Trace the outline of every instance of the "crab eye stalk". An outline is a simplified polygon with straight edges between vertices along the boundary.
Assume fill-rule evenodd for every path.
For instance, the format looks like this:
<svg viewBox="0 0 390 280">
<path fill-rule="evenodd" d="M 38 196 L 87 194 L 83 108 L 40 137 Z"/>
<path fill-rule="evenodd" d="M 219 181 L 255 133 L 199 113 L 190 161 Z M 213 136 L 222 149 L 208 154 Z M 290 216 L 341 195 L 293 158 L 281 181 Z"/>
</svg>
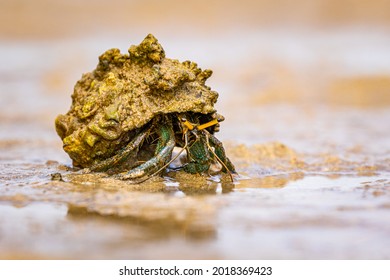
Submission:
<svg viewBox="0 0 390 280">
<path fill-rule="evenodd" d="M 218 120 L 216 119 L 214 119 L 206 123 L 202 124 L 198 126 L 198 130 L 202 130 L 207 128 L 218 124 Z"/>
</svg>

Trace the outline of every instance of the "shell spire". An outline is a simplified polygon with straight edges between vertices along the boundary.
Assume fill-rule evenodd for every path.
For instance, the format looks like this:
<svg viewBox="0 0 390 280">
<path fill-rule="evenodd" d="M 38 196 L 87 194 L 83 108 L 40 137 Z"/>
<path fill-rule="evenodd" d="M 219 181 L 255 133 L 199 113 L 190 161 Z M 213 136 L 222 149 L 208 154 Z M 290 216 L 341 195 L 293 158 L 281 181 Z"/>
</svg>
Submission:
<svg viewBox="0 0 390 280">
<path fill-rule="evenodd" d="M 131 59 L 135 58 L 136 59 L 144 60 L 148 60 L 154 63 L 158 63 L 162 61 L 161 60 L 165 58 L 165 52 L 163 48 L 159 43 L 157 39 L 151 34 L 148 34 L 142 42 L 138 45 L 132 45 L 129 49 L 128 51 Z"/>
</svg>

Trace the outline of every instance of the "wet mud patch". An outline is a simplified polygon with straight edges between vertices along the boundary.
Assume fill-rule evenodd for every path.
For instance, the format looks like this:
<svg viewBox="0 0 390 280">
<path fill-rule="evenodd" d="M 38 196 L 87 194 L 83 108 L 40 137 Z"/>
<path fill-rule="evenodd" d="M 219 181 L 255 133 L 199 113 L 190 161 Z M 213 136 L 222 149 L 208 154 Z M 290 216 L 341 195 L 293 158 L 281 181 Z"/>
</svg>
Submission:
<svg viewBox="0 0 390 280">
<path fill-rule="evenodd" d="M 258 152 L 267 158 L 268 164 L 258 164 L 264 168 L 268 166 L 267 172 L 253 172 L 254 163 L 238 163 L 237 168 L 243 172 L 232 185 L 226 177 L 190 175 L 183 172 L 168 173 L 165 177 L 157 177 L 138 185 L 112 179 L 105 174 L 83 174 L 55 162 L 49 162 L 36 167 L 36 172 L 20 179 L 29 182 L 21 187 L 13 184 L 1 185 L 0 206 L 1 258 L 121 258 L 222 258 L 286 258 L 286 247 L 288 258 L 389 258 L 388 253 L 385 249 L 390 231 L 387 222 L 389 218 L 390 176 L 387 172 L 377 171 L 375 176 L 362 176 L 350 170 L 343 172 L 321 172 L 313 168 L 299 168 L 290 161 L 298 155 L 282 144 L 257 146 Z M 63 181 L 51 180 L 50 174 L 60 173 Z M 16 218 L 21 229 L 11 225 Z M 7 179 L 12 182 L 15 178 L 11 176 Z M 328 162 L 330 168 L 334 161 Z"/>
<path fill-rule="evenodd" d="M 217 135 L 240 175 L 231 184 L 227 175 L 194 176 L 179 172 L 171 172 L 137 185 L 113 179 L 103 173 L 85 174 L 72 168 L 70 158 L 62 151 L 62 144 L 55 131 L 53 122 L 57 114 L 68 110 L 73 84 L 84 70 L 94 68 L 98 54 L 112 46 L 128 47 L 129 40 L 135 42 L 145 35 L 117 35 L 78 38 L 59 40 L 13 41 L 3 45 L 1 53 L 5 62 L 2 67 L 0 130 L 0 258 L 124 259 L 390 259 L 389 249 L 390 192 L 389 188 L 390 160 L 389 131 L 385 125 L 390 119 L 387 95 L 389 62 L 387 32 L 339 31 L 335 33 L 325 31 L 299 32 L 249 29 L 246 33 L 226 33 L 204 37 L 192 33 L 183 40 L 163 32 L 159 36 L 167 45 L 167 51 L 184 59 L 196 60 L 215 70 L 211 84 L 220 94 L 216 109 L 227 117 Z"/>
</svg>

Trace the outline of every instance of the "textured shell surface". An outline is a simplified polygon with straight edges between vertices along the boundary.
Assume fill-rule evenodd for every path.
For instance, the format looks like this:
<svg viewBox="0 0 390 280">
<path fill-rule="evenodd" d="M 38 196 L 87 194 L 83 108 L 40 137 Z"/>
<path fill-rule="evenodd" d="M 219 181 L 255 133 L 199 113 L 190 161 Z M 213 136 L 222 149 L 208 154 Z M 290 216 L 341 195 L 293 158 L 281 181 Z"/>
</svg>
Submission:
<svg viewBox="0 0 390 280">
<path fill-rule="evenodd" d="M 119 49 L 110 49 L 101 55 L 96 69 L 91 72 L 82 75 L 81 79 L 76 83 L 72 97 L 72 104 L 70 110 L 64 115 L 59 115 L 55 122 L 56 131 L 63 141 L 64 149 L 72 159 L 75 166 L 86 167 L 112 156 L 128 142 L 137 133 L 137 129 L 142 127 L 158 115 L 185 112 L 190 112 L 206 114 L 215 112 L 214 105 L 219 95 L 204 83 L 212 74 L 211 70 L 201 70 L 196 63 L 188 61 L 180 62 L 178 60 L 166 58 L 164 50 L 155 37 L 150 34 L 138 45 L 129 47 L 128 54 L 121 54 Z"/>
</svg>

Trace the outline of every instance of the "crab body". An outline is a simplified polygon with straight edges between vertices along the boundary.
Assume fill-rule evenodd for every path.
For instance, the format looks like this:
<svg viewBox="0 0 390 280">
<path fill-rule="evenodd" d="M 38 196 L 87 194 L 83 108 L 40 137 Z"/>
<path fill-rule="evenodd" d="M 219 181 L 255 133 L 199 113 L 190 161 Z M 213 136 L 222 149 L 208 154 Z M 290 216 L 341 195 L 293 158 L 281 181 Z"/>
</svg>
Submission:
<svg viewBox="0 0 390 280">
<path fill-rule="evenodd" d="M 205 81 L 212 74 L 211 70 L 201 70 L 196 63 L 188 61 L 182 62 L 164 57 L 166 53 L 153 35 L 149 35 L 137 46 L 131 46 L 128 54 L 121 54 L 118 49 L 110 49 L 99 57 L 99 63 L 94 71 L 84 74 L 75 86 L 70 110 L 67 114 L 58 116 L 55 121 L 56 131 L 63 141 L 63 147 L 73 161 L 73 165 L 93 171 L 105 171 L 122 174 L 122 179 L 132 179 L 150 175 L 158 171 L 170 161 L 173 148 L 177 146 L 184 146 L 183 137 L 191 138 L 192 146 L 186 147 L 188 158 L 202 166 L 198 171 L 205 172 L 215 156 L 210 156 L 208 148 L 201 147 L 202 143 L 207 146 L 213 142 L 205 138 L 206 132 L 213 137 L 214 132 L 218 130 L 218 123 L 201 132 L 185 129 L 178 116 L 183 114 L 189 118 L 208 121 L 217 115 L 214 106 L 219 94 L 205 85 Z M 189 167 L 183 167 L 185 171 L 192 173 L 195 169 Z"/>
</svg>

